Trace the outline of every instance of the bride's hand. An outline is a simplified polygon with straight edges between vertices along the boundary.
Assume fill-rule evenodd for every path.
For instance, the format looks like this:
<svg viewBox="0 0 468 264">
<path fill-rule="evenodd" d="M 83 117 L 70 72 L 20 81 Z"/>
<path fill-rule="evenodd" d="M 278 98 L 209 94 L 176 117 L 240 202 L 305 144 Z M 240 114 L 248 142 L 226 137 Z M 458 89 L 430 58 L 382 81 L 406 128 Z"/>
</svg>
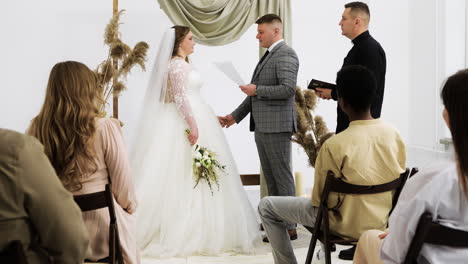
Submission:
<svg viewBox="0 0 468 264">
<path fill-rule="evenodd" d="M 199 134 L 198 136 L 198 130 L 197 128 L 195 129 L 191 129 L 187 137 L 192 146 L 193 145 L 197 142 Z"/>
</svg>

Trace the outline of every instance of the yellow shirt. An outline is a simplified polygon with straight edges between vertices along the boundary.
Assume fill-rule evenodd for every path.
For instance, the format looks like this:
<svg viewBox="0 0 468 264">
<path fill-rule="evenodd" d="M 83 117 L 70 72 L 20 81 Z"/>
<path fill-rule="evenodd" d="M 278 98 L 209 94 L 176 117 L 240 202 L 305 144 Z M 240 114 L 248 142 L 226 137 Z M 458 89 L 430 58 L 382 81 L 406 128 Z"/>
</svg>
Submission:
<svg viewBox="0 0 468 264">
<path fill-rule="evenodd" d="M 316 162 L 314 184 L 312 194 L 312 205 L 319 207 L 320 199 L 324 186 L 328 169 L 333 171 L 336 177 L 342 177 L 345 182 L 360 185 L 373 185 L 382 184 L 394 180 L 405 171 L 406 152 L 404 142 L 396 129 L 388 125 L 379 119 L 372 120 L 360 120 L 351 122 L 347 129 L 326 141 L 319 152 Z M 358 239 L 363 232 L 369 229 L 385 230 L 387 224 L 389 211 L 392 205 L 392 192 L 378 194 L 368 195 L 347 195 L 335 193 L 330 193 L 328 203 L 329 208 L 338 207 L 334 210 L 329 211 L 330 221 L 330 231 L 344 237 Z"/>
</svg>

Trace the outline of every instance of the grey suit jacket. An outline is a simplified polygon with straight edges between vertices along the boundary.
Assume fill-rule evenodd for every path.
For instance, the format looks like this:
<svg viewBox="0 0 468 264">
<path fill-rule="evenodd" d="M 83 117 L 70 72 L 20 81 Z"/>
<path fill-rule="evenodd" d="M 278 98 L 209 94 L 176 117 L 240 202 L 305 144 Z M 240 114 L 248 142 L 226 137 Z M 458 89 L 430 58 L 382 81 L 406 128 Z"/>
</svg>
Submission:
<svg viewBox="0 0 468 264">
<path fill-rule="evenodd" d="M 245 100 L 231 114 L 238 124 L 250 112 L 250 131 L 255 131 L 265 133 L 296 132 L 296 126 L 295 92 L 299 63 L 298 58 L 294 50 L 287 45 L 283 41 L 278 44 L 257 67 L 253 75 L 251 83 L 257 86 L 257 96 L 247 96 Z"/>
</svg>

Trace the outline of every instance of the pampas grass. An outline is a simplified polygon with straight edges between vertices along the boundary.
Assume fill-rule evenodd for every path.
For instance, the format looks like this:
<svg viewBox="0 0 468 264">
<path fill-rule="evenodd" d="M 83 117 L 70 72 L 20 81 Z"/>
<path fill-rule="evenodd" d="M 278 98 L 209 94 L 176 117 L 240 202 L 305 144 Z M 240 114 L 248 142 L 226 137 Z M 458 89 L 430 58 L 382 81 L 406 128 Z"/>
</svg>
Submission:
<svg viewBox="0 0 468 264">
<path fill-rule="evenodd" d="M 329 133 L 326 124 L 321 116 L 313 116 L 312 113 L 314 111 L 317 104 L 317 96 L 313 90 L 308 90 L 303 91 L 300 87 L 296 87 L 296 92 L 295 96 L 297 117 L 297 132 L 293 134 L 292 141 L 302 146 L 309 159 L 309 164 L 313 167 L 315 167 L 315 162 L 320 149 L 324 142 L 335 133 Z"/>
<path fill-rule="evenodd" d="M 147 53 L 149 46 L 147 43 L 142 41 L 137 43 L 133 49 L 122 41 L 119 31 L 120 19 L 125 10 L 121 10 L 112 17 L 105 29 L 104 38 L 104 43 L 109 46 L 109 52 L 106 60 L 99 64 L 95 71 L 100 87 L 103 91 L 104 101 L 101 107 L 101 111 L 104 111 L 111 94 L 115 96 L 119 96 L 121 92 L 127 88 L 125 84 L 122 80 L 125 80 L 133 67 L 139 65 L 144 72 L 146 69 L 145 64 Z"/>
</svg>

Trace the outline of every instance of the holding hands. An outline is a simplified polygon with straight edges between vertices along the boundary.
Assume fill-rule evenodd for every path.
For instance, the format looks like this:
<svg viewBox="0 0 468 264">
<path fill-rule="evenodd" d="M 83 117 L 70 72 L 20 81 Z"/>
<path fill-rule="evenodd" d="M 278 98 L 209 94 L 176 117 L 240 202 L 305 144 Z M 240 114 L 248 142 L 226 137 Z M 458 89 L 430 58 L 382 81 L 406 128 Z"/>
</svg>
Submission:
<svg viewBox="0 0 468 264">
<path fill-rule="evenodd" d="M 221 116 L 217 116 L 219 122 L 222 127 L 228 128 L 235 123 L 236 123 L 236 121 L 232 115 L 227 115 L 223 117 Z"/>
</svg>

